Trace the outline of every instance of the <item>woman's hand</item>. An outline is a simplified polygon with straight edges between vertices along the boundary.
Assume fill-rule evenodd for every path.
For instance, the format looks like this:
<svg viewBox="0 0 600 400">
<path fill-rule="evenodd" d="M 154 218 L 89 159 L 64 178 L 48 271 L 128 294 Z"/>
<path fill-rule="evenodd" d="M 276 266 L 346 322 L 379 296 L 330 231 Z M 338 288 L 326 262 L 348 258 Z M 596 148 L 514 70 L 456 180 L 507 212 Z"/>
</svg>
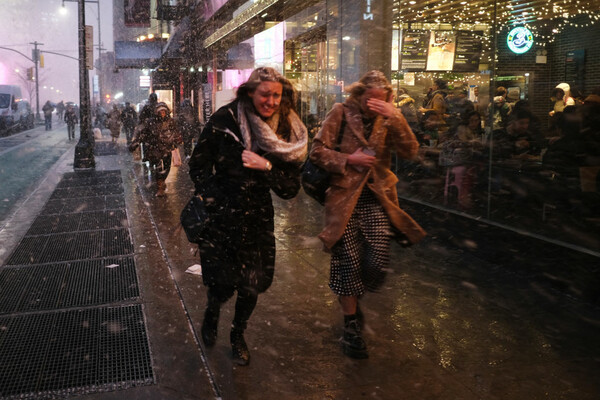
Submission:
<svg viewBox="0 0 600 400">
<path fill-rule="evenodd" d="M 350 154 L 347 159 L 348 164 L 355 166 L 370 168 L 372 167 L 376 160 L 375 156 L 368 155 L 364 153 L 362 149 L 357 149 L 354 153 Z"/>
<path fill-rule="evenodd" d="M 367 101 L 367 105 L 370 110 L 387 118 L 391 117 L 394 113 L 396 109 L 392 103 L 388 102 L 374 98 L 369 98 Z"/>
<path fill-rule="evenodd" d="M 251 151 L 247 150 L 243 150 L 242 155 L 243 166 L 247 168 L 264 171 L 270 170 L 272 166 L 270 162 L 266 159 Z"/>
</svg>

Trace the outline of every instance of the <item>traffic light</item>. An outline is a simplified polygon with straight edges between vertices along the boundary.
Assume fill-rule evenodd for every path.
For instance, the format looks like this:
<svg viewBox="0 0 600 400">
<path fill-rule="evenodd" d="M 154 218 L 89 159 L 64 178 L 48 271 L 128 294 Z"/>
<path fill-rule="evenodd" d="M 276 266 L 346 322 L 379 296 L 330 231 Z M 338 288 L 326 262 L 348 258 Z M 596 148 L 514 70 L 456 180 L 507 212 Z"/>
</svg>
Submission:
<svg viewBox="0 0 600 400">
<path fill-rule="evenodd" d="M 40 67 L 43 68 L 44 68 L 44 56 L 45 55 L 41 54 L 39 56 Z"/>
<path fill-rule="evenodd" d="M 27 69 L 27 80 L 32 81 L 34 80 L 34 68 L 32 67 L 28 68 Z"/>
</svg>

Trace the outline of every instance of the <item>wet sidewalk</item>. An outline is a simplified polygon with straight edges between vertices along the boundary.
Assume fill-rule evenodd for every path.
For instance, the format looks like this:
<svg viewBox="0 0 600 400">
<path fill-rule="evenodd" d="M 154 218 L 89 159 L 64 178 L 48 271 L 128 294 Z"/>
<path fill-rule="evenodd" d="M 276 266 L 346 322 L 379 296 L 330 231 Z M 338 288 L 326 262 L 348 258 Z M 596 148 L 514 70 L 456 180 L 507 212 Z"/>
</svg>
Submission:
<svg viewBox="0 0 600 400">
<path fill-rule="evenodd" d="M 147 169 L 129 155 L 123 142 L 112 151 L 105 145 L 105 155 L 96 157 L 98 171 L 119 171 L 139 295 L 121 301 L 98 304 L 100 308 L 140 307 L 152 366 L 150 379 L 142 381 L 117 381 L 109 385 L 78 390 L 64 386 L 58 395 L 68 393 L 91 399 L 377 399 L 598 399 L 600 394 L 597 378 L 600 365 L 600 312 L 594 287 L 598 277 L 598 259 L 446 213 L 408 204 L 415 218 L 428 229 L 430 236 L 420 244 L 406 250 L 394 245 L 390 274 L 381 292 L 365 296 L 361 304 L 366 316 L 365 334 L 371 358 L 359 361 L 344 358 L 337 342 L 343 325 L 336 299 L 327 288 L 328 259 L 315 236 L 320 231 L 321 207 L 302 194 L 289 202 L 275 199 L 277 251 L 275 280 L 272 287 L 260 298 L 245 335 L 253 357 L 249 367 L 233 366 L 230 359 L 229 328 L 233 313 L 233 300 L 226 304 L 221 315 L 217 345 L 208 351 L 198 340 L 206 295 L 200 276 L 184 272 L 199 261 L 194 246 L 188 243 L 178 224 L 179 212 L 194 191 L 185 166 L 171 169 L 166 198 L 156 198 Z M 72 170 L 72 158 L 64 157 L 50 173 L 44 184 L 7 226 L 17 239 L 12 245 L 13 250 L 21 243 L 61 182 Z M 0 254 L 1 273 L 13 267 L 7 266 L 8 254 Z M 142 368 L 133 358 L 120 368 Z M 57 315 L 83 308 L 55 309 Z M 51 374 L 53 364 L 46 362 L 44 368 Z M 16 312 L 1 318 L 21 318 Z M 0 281 L 0 292 L 7 289 Z"/>
</svg>

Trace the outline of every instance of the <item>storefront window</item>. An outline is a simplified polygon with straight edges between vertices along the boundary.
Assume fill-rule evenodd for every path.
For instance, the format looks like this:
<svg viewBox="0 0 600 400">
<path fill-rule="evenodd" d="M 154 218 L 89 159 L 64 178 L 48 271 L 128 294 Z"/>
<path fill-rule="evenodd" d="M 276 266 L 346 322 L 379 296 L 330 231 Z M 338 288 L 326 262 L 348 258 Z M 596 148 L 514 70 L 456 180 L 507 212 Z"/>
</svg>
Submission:
<svg viewBox="0 0 600 400">
<path fill-rule="evenodd" d="M 395 1 L 394 6 L 393 31 L 391 47 L 392 80 L 397 93 L 395 100 L 397 107 L 401 108 L 421 144 L 419 160 L 397 162 L 402 196 L 438 207 L 454 210 L 575 246 L 599 250 L 600 216 L 598 190 L 600 164 L 599 105 L 600 70 L 594 67 L 600 60 L 600 54 L 595 48 L 600 36 L 599 6 L 597 2 L 503 1 L 466 2 L 457 0 L 440 2 Z"/>
</svg>

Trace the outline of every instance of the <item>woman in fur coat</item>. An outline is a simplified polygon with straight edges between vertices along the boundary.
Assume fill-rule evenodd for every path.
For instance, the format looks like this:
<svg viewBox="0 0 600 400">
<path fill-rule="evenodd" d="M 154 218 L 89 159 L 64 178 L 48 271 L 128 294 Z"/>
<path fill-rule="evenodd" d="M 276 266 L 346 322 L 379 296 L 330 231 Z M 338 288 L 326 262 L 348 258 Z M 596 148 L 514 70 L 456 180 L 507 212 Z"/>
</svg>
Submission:
<svg viewBox="0 0 600 400">
<path fill-rule="evenodd" d="M 395 234 L 409 243 L 416 243 L 425 236 L 425 232 L 407 213 L 400 209 L 396 189 L 397 177 L 390 170 L 391 152 L 395 151 L 400 158 L 411 159 L 417 155 L 419 145 L 401 112 L 392 104 L 392 87 L 380 71 L 371 71 L 349 87 L 350 97 L 342 104 L 335 104 L 323 123 L 321 130 L 315 138 L 310 157 L 314 163 L 332 173 L 325 201 L 325 226 L 319 236 L 327 251 L 331 252 L 330 280 L 328 285 L 338 297 L 344 315 L 345 327 L 341 341 L 344 354 L 354 358 L 367 358 L 368 354 L 365 342 L 361 335 L 362 315 L 358 306 L 358 299 L 367 291 L 374 291 L 381 287 L 390 258 L 390 240 Z M 340 152 L 335 150 L 339 134 L 343 135 L 340 145 Z"/>
</svg>

